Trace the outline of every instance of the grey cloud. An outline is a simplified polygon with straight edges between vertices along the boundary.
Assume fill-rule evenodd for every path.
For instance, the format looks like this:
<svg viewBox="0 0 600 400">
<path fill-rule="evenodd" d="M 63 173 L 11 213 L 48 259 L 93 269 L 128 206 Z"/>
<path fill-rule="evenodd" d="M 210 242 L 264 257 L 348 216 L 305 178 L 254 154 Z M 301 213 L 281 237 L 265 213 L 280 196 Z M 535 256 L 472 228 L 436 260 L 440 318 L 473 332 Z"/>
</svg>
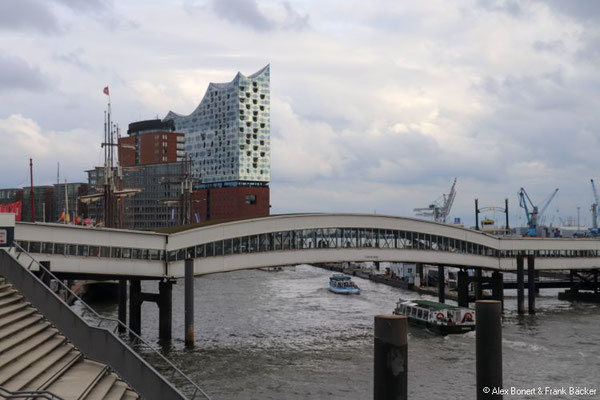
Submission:
<svg viewBox="0 0 600 400">
<path fill-rule="evenodd" d="M 523 11 L 521 7 L 517 1 L 511 0 L 498 0 L 494 1 L 486 0 L 478 0 L 477 3 L 478 6 L 488 11 L 493 12 L 502 12 L 510 15 L 514 17 L 518 17 L 522 15 Z"/>
<path fill-rule="evenodd" d="M 560 13 L 579 20 L 588 21 L 600 19 L 600 3 L 596 0 L 543 0 L 542 3 L 549 5 L 551 8 Z"/>
<path fill-rule="evenodd" d="M 23 59 L 0 54 L 0 91 L 5 90 L 22 89 L 36 91 L 44 90 L 48 85 L 46 78 L 38 69 L 28 65 Z"/>
<path fill-rule="evenodd" d="M 237 23 L 248 26 L 259 31 L 268 31 L 275 28 L 275 23 L 264 15 L 259 9 L 256 0 L 214 0 L 212 3 L 212 8 L 218 16 L 233 23 Z"/>
<path fill-rule="evenodd" d="M 107 2 L 99 0 L 87 0 L 83 1 L 79 0 L 55 0 L 57 3 L 62 4 L 73 10 L 77 11 L 88 12 L 102 12 L 108 10 L 110 6 Z"/>
<path fill-rule="evenodd" d="M 309 18 L 308 14 L 303 15 L 293 8 L 289 2 L 285 1 L 281 2 L 280 5 L 285 13 L 285 18 L 281 20 L 274 19 L 261 11 L 256 0 L 212 0 L 212 9 L 219 17 L 230 22 L 249 27 L 260 32 L 265 32 L 279 29 L 286 30 L 294 30 L 298 31 L 306 29 L 309 25 Z M 185 9 L 192 12 L 196 9 L 202 10 L 204 8 L 186 4 Z"/>
<path fill-rule="evenodd" d="M 91 70 L 91 65 L 87 63 L 82 60 L 82 56 L 84 55 L 84 51 L 82 48 L 78 48 L 66 54 L 56 54 L 54 57 L 56 60 L 70 64 L 82 70 L 88 71 Z"/>
<path fill-rule="evenodd" d="M 535 41 L 532 45 L 533 49 L 539 51 L 544 51 L 553 52 L 557 53 L 562 52 L 566 49 L 564 42 L 561 40 L 555 40 L 551 41 Z"/>
<path fill-rule="evenodd" d="M 4 0 L 0 6 L 0 29 L 23 30 L 31 30 L 40 31 L 46 33 L 54 33 L 60 31 L 59 25 L 57 19 L 51 11 L 46 2 L 33 0 Z"/>
</svg>

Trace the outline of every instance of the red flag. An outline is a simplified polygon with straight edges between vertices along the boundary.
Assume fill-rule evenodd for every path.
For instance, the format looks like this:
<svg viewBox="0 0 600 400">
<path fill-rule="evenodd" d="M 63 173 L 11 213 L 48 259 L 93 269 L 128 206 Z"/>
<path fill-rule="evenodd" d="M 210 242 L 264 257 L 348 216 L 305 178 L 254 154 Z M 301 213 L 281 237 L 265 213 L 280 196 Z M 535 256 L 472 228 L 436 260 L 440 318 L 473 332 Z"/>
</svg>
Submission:
<svg viewBox="0 0 600 400">
<path fill-rule="evenodd" d="M 105 95 L 109 95 L 109 88 L 107 85 L 103 90 L 103 91 Z"/>
</svg>

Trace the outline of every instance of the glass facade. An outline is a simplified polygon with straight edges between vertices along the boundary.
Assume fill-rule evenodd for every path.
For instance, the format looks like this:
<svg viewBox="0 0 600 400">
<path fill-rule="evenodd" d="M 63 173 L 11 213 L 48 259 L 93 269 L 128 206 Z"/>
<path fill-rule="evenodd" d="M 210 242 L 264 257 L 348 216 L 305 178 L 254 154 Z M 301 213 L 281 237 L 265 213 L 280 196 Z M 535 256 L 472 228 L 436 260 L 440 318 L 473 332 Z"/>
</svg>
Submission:
<svg viewBox="0 0 600 400">
<path fill-rule="evenodd" d="M 187 117 L 170 111 L 163 121 L 173 120 L 176 131 L 185 133 L 185 152 L 193 161 L 193 176 L 203 184 L 223 182 L 261 182 L 268 183 L 270 179 L 270 69 L 268 65 L 259 71 L 246 77 L 239 72 L 230 83 L 211 83 L 198 107 Z"/>
</svg>

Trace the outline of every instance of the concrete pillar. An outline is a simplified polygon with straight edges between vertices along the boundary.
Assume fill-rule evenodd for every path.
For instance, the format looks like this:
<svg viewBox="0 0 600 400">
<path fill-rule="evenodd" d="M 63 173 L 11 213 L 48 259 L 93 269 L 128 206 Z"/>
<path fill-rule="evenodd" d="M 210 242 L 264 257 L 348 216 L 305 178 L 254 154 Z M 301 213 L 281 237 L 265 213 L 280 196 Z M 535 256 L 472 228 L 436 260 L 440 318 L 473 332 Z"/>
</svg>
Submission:
<svg viewBox="0 0 600 400">
<path fill-rule="evenodd" d="M 118 331 L 122 333 L 126 331 L 125 327 L 127 323 L 127 279 L 120 279 L 118 283 L 118 320 L 124 325 L 119 325 Z"/>
<path fill-rule="evenodd" d="M 503 291 L 504 287 L 503 286 L 503 274 L 497 270 L 492 273 L 492 280 L 491 284 L 492 288 L 492 298 L 495 300 L 500 301 L 503 309 L 504 294 Z"/>
<path fill-rule="evenodd" d="M 194 272 L 194 263 L 193 259 L 187 259 L 185 262 L 185 276 L 184 299 L 184 303 L 185 323 L 184 327 L 185 331 L 185 344 L 188 346 L 194 346 Z"/>
<path fill-rule="evenodd" d="M 503 395 L 492 394 L 491 388 L 502 388 L 503 375 L 502 364 L 502 336 L 501 311 L 502 307 L 500 301 L 490 300 L 481 300 L 476 302 L 476 374 L 477 400 L 498 399 L 502 399 Z"/>
<path fill-rule="evenodd" d="M 376 270 L 379 271 L 380 269 L 380 263 L 379 261 L 375 261 L 374 264 Z"/>
<path fill-rule="evenodd" d="M 457 277 L 457 284 L 458 306 L 463 307 L 469 307 L 469 295 L 468 290 L 469 278 L 467 272 L 463 270 L 458 272 Z"/>
<path fill-rule="evenodd" d="M 536 310 L 535 309 L 536 285 L 535 284 L 535 259 L 533 255 L 527 256 L 528 278 L 528 310 L 529 314 L 535 314 Z"/>
<path fill-rule="evenodd" d="M 424 276 L 423 271 L 423 264 L 421 263 L 417 263 L 416 266 L 416 270 L 419 277 L 420 286 L 425 286 Z"/>
<path fill-rule="evenodd" d="M 475 271 L 475 276 L 477 280 L 475 286 L 475 296 L 476 300 L 481 300 L 483 297 L 483 290 L 482 273 L 482 269 L 480 268 L 476 268 Z"/>
<path fill-rule="evenodd" d="M 525 314 L 524 295 L 524 259 L 522 255 L 517 255 L 517 292 L 518 314 Z"/>
<path fill-rule="evenodd" d="M 158 301 L 159 313 L 159 339 L 171 339 L 172 335 L 172 282 L 166 279 L 159 282 L 159 297 Z"/>
<path fill-rule="evenodd" d="M 132 331 L 138 335 L 141 335 L 141 306 L 142 302 L 141 295 L 141 283 L 139 279 L 130 279 L 130 287 L 129 316 L 129 327 Z"/>
<path fill-rule="evenodd" d="M 407 320 L 405 316 L 389 315 L 379 315 L 375 316 L 374 331 L 375 329 L 374 347 L 374 400 L 407 400 L 407 374 L 408 370 L 407 347 Z"/>
<path fill-rule="evenodd" d="M 438 265 L 438 301 L 441 303 L 445 303 L 445 281 L 444 270 L 444 266 L 440 265 Z"/>
</svg>

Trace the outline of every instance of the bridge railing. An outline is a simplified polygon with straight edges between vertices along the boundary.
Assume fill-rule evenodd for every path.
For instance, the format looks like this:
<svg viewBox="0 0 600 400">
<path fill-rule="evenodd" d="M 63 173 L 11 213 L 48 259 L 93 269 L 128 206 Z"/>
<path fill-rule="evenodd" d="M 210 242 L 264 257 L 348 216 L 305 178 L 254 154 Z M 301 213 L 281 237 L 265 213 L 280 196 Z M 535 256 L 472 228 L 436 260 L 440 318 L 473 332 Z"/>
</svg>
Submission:
<svg viewBox="0 0 600 400">
<path fill-rule="evenodd" d="M 13 242 L 15 253 L 14 258 L 6 251 L 0 252 L 0 273 L 5 276 L 41 311 L 86 355 L 108 364 L 118 369 L 119 374 L 146 398 L 153 399 L 173 398 L 194 399 L 199 395 L 211 400 L 203 390 L 158 350 L 143 339 L 125 324 L 114 318 L 101 316 L 49 270 L 20 246 L 17 242 Z M 163 362 L 170 371 L 170 380 L 176 379 L 189 398 L 168 381 L 116 334 L 119 327 L 127 332 L 133 340 L 135 345 L 146 348 Z M 79 315 L 59 296 L 42 281 L 54 279 L 60 289 L 65 291 L 66 296 L 79 301 L 85 313 L 85 319 Z M 30 270 L 35 264 L 39 270 L 39 278 Z M 7 265 L 10 261 L 23 268 L 13 268 Z M 22 263 L 18 259 L 24 255 L 29 258 Z M 113 325 L 113 329 L 106 329 L 109 324 Z M 71 313 L 64 313 L 65 308 Z"/>
</svg>

